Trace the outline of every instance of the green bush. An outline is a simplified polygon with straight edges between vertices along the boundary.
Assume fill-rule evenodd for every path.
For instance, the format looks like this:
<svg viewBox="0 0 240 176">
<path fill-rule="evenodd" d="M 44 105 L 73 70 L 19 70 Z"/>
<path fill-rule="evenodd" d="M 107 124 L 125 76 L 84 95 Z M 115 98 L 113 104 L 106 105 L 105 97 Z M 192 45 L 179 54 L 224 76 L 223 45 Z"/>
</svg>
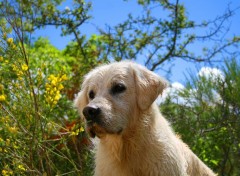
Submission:
<svg viewBox="0 0 240 176">
<path fill-rule="evenodd" d="M 161 106 L 161 109 L 164 115 L 172 122 L 175 129 L 181 136 L 183 139 L 198 156 L 209 166 L 221 175 L 239 175 L 240 173 L 239 167 L 240 161 L 239 153 L 240 149 L 240 89 L 240 64 L 234 59 L 230 62 L 226 62 L 219 76 L 209 74 L 208 76 L 201 75 L 197 77 L 191 76 L 187 83 L 185 88 L 179 91 L 173 96 L 169 96 Z M 177 97 L 179 101 L 173 99 Z"/>
<path fill-rule="evenodd" d="M 40 38 L 31 46 L 10 37 L 11 35 L 6 33 L 2 25 L 1 32 L 0 59 L 0 77 L 1 81 L 0 88 L 0 161 L 0 169 L 2 175 L 78 175 L 91 175 L 93 169 L 92 156 L 89 149 L 91 144 L 84 130 L 83 125 L 76 111 L 73 107 L 72 99 L 74 94 L 79 90 L 80 82 L 82 78 L 78 77 L 78 82 L 73 82 L 72 77 L 74 76 L 73 67 L 76 60 L 74 57 L 68 56 L 51 45 L 47 39 Z"/>
</svg>

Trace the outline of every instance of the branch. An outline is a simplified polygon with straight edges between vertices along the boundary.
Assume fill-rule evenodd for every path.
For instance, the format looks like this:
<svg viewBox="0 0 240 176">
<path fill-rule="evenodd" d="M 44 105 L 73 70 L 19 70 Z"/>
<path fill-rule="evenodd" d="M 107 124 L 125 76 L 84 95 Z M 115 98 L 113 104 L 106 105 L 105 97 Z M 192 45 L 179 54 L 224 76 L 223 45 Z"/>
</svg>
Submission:
<svg viewBox="0 0 240 176">
<path fill-rule="evenodd" d="M 172 43 L 171 47 L 165 57 L 161 59 L 157 62 L 155 62 L 152 66 L 150 70 L 153 71 L 155 70 L 157 66 L 161 64 L 167 60 L 168 60 L 175 50 L 176 43 L 178 34 L 178 21 L 177 23 L 178 17 L 178 12 L 179 0 L 177 0 L 175 6 L 174 5 L 175 9 L 175 14 L 174 12 L 175 17 L 173 21 L 175 21 L 174 35 L 172 39 L 173 41 L 173 45 Z"/>
</svg>

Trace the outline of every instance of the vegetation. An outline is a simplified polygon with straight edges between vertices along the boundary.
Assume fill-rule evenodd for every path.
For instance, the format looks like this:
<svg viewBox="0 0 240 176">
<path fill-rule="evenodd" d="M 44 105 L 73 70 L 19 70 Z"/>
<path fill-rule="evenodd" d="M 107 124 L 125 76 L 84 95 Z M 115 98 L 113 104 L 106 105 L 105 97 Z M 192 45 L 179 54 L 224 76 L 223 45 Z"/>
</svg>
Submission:
<svg viewBox="0 0 240 176">
<path fill-rule="evenodd" d="M 238 175 L 240 171 L 238 166 L 240 160 L 239 155 L 240 149 L 239 118 L 239 96 L 240 79 L 239 63 L 234 58 L 238 53 L 235 47 L 239 45 L 240 38 L 236 36 L 230 39 L 225 38 L 224 24 L 234 14 L 234 10 L 228 9 L 227 13 L 211 21 L 203 22 L 199 24 L 188 19 L 185 7 L 177 0 L 172 2 L 165 0 L 153 1 L 139 0 L 138 3 L 143 12 L 140 16 L 129 14 L 128 19 L 115 26 L 109 26 L 104 29 L 99 29 L 99 33 L 87 37 L 80 31 L 80 26 L 92 19 L 89 13 L 92 4 L 82 0 L 74 1 L 72 7 L 63 9 L 61 7 L 62 0 L 2 0 L 0 4 L 0 123 L 0 171 L 2 175 L 92 175 L 94 164 L 91 150 L 92 144 L 84 130 L 82 122 L 72 104 L 75 95 L 79 91 L 83 75 L 96 66 L 113 60 L 132 59 L 137 61 L 142 58 L 141 62 L 154 71 L 164 64 L 170 64 L 177 59 L 196 62 L 206 62 L 223 60 L 218 56 L 225 55 L 226 65 L 223 69 L 224 77 L 215 80 L 203 76 L 189 79 L 185 89 L 177 93 L 177 97 L 182 97 L 183 102 L 175 102 L 174 97 L 170 97 L 160 106 L 163 112 L 183 138 L 199 156 L 217 172 L 222 175 Z M 74 40 L 61 51 L 51 45 L 47 39 L 41 37 L 35 41 L 31 40 L 35 30 L 46 26 L 51 25 L 62 28 L 62 35 L 74 35 Z M 199 42 L 209 45 L 214 42 L 213 46 L 203 49 L 203 53 L 199 55 L 191 51 L 191 46 Z M 166 11 L 166 15 L 161 16 L 153 12 L 155 8 Z M 207 31 L 205 36 L 195 33 L 196 29 Z M 144 53 L 149 53 L 146 57 Z"/>
<path fill-rule="evenodd" d="M 215 75 L 211 71 L 210 75 L 199 75 L 197 78 L 192 76 L 186 84 L 186 87 L 173 93 L 171 96 L 168 96 L 161 106 L 162 113 L 172 122 L 175 129 L 182 137 L 183 139 L 203 161 L 221 175 L 240 175 L 239 165 L 240 157 L 239 159 L 240 143 L 240 101 L 239 97 L 240 75 L 240 63 L 233 59 L 230 63 L 226 63 L 225 66 L 219 74 Z"/>
</svg>

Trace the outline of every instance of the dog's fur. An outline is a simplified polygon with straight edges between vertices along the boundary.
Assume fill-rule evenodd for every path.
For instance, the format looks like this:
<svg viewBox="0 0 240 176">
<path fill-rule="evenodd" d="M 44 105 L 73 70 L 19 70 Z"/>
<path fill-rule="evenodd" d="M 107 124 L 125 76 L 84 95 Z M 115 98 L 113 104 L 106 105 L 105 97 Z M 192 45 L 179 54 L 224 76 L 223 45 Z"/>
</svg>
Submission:
<svg viewBox="0 0 240 176">
<path fill-rule="evenodd" d="M 100 139 L 96 147 L 96 162 L 95 175 L 98 176 L 185 176 L 210 176 L 215 175 L 174 133 L 170 127 L 168 122 L 161 114 L 158 107 L 154 101 L 167 85 L 166 81 L 144 67 L 131 62 L 125 61 L 102 66 L 95 69 L 86 75 L 82 85 L 82 89 L 75 100 L 75 105 L 83 117 L 83 110 L 87 107 L 98 107 L 101 111 L 100 115 L 89 121 L 86 120 L 86 129 L 93 138 L 95 135 Z M 119 84 L 124 85 L 126 89 L 118 90 L 122 87 L 112 88 Z M 114 94 L 115 89 L 117 90 Z"/>
</svg>

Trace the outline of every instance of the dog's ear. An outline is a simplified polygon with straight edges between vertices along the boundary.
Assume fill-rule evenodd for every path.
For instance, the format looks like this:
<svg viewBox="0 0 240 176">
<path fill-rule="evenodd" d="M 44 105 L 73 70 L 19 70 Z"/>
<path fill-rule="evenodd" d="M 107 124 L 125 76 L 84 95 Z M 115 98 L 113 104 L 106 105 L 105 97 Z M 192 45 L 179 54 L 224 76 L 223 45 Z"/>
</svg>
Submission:
<svg viewBox="0 0 240 176">
<path fill-rule="evenodd" d="M 156 74 L 150 71 L 144 67 L 142 66 L 133 64 L 133 66 L 135 81 L 137 97 L 137 103 L 140 109 L 143 110 L 147 110 L 152 104 L 155 101 L 159 94 L 162 94 L 163 90 L 167 87 L 168 84 L 167 81 L 160 77 Z"/>
</svg>

